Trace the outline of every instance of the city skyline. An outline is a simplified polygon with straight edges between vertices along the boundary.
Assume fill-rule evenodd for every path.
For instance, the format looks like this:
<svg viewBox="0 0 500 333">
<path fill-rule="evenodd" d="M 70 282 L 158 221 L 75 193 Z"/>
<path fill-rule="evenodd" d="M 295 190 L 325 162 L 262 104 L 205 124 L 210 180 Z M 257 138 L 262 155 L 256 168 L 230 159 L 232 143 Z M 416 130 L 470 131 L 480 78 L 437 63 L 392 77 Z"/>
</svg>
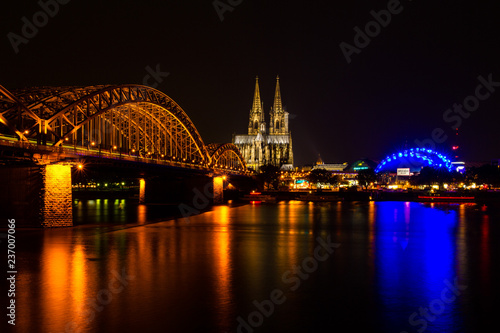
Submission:
<svg viewBox="0 0 500 333">
<path fill-rule="evenodd" d="M 2 54 L 1 83 L 8 89 L 36 86 L 87 85 L 122 83 L 148 84 L 165 93 L 185 109 L 206 142 L 230 142 L 232 133 L 245 132 L 255 76 L 261 77 L 262 98 L 266 109 L 272 105 L 274 78 L 280 74 L 283 100 L 290 115 L 290 129 L 294 135 L 295 165 L 312 164 L 320 153 L 325 162 L 353 161 L 364 157 L 378 160 L 405 145 L 416 146 L 415 140 L 433 139 L 434 129 L 443 129 L 438 141 L 448 138 L 436 146 L 441 150 L 452 146 L 453 125 L 459 125 L 463 159 L 473 161 L 486 161 L 500 157 L 495 139 L 497 112 L 500 100 L 494 86 L 499 80 L 497 23 L 494 17 L 496 4 L 448 3 L 432 3 L 428 1 L 389 1 L 341 3 L 330 6 L 323 2 L 301 6 L 260 1 L 246 2 L 221 9 L 210 2 L 193 4 L 148 2 L 140 6 L 131 2 L 72 2 L 58 3 L 57 14 L 53 7 L 43 7 L 37 2 L 7 4 L 0 23 L 4 38 L 0 46 Z M 473 112 L 460 112 L 453 104 L 463 104 L 469 96 L 475 96 L 477 88 L 484 80 L 492 82 L 493 91 L 480 89 L 481 96 L 488 94 Z M 47 22 L 40 21 L 31 37 L 23 33 L 24 25 L 43 19 L 39 12 L 46 12 Z"/>
<path fill-rule="evenodd" d="M 254 333 L 343 331 L 356 332 L 490 332 L 497 326 L 496 301 L 500 246 L 500 154 L 498 132 L 500 101 L 500 2 L 408 0 L 296 1 L 235 0 L 177 1 L 145 0 L 25 0 L 6 2 L 0 12 L 0 184 L 0 241 L 6 278 L 2 332 L 223 332 Z"/>
</svg>

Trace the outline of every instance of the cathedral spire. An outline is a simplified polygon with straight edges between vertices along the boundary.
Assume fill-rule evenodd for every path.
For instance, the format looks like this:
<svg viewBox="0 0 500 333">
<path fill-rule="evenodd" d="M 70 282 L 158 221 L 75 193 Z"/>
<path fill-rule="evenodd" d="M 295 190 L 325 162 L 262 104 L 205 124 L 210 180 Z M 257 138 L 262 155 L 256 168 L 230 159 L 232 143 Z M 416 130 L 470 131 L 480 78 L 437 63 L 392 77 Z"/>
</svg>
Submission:
<svg viewBox="0 0 500 333">
<path fill-rule="evenodd" d="M 265 133 L 266 129 L 265 128 L 265 124 L 263 108 L 263 104 L 261 100 L 258 79 L 258 75 L 256 78 L 254 97 L 252 107 L 250 111 L 249 123 L 248 132 L 249 135 L 255 135 L 261 132 Z"/>
<path fill-rule="evenodd" d="M 253 103 L 252 112 L 262 112 L 262 102 L 261 100 L 259 87 L 258 76 L 256 76 L 255 90 L 254 95 Z"/>
<path fill-rule="evenodd" d="M 283 111 L 281 95 L 280 89 L 279 78 L 279 74 L 276 79 L 276 85 L 274 102 L 273 109 L 274 112 L 279 112 Z"/>
<path fill-rule="evenodd" d="M 281 94 L 279 79 L 279 75 L 276 78 L 276 85 L 274 103 L 271 109 L 270 114 L 270 134 L 277 134 L 279 135 L 288 134 L 288 114 L 283 108 Z"/>
</svg>

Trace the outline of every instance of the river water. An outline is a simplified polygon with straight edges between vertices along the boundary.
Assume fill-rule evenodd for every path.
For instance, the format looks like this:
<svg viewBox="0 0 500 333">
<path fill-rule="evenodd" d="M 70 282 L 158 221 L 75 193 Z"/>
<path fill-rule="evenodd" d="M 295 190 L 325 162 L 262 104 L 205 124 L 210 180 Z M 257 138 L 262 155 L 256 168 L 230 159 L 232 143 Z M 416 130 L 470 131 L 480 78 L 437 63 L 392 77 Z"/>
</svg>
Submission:
<svg viewBox="0 0 500 333">
<path fill-rule="evenodd" d="M 126 200 L 75 200 L 75 220 L 78 226 L 72 228 L 39 230 L 17 230 L 16 332 L 355 332 L 494 332 L 498 326 L 500 211 L 499 207 L 474 204 L 433 204 L 402 202 L 365 202 L 309 203 L 293 201 L 274 204 L 222 205 L 199 215 L 152 223 L 173 214 L 176 206 L 138 206 Z"/>
</svg>

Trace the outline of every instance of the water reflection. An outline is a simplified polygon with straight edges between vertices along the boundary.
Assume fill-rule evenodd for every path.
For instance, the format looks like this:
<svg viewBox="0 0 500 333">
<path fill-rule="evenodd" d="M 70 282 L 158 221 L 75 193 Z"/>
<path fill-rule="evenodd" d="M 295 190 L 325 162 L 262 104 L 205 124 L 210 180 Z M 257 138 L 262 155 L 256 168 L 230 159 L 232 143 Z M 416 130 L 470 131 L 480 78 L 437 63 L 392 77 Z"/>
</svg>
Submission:
<svg viewBox="0 0 500 333">
<path fill-rule="evenodd" d="M 122 199 L 96 199 L 92 200 L 74 199 L 73 204 L 73 217 L 75 225 L 104 224 L 112 225 L 132 223 L 145 224 L 149 222 L 162 221 L 179 215 L 180 211 L 177 205 L 150 205 L 140 204 L 136 201 L 120 198 Z"/>
<path fill-rule="evenodd" d="M 216 273 L 215 282 L 217 285 L 216 289 L 218 309 L 218 321 L 220 326 L 230 328 L 232 323 L 231 308 L 234 303 L 232 289 L 232 276 L 231 267 L 233 266 L 231 262 L 231 249 L 230 244 L 232 240 L 230 239 L 231 235 L 228 226 L 230 222 L 230 209 L 226 206 L 222 206 L 213 212 L 214 214 L 214 220 L 219 222 L 219 230 L 216 234 L 215 242 L 214 242 L 216 257 Z"/>
<path fill-rule="evenodd" d="M 147 219 L 147 205 L 143 204 L 139 204 L 138 207 L 138 219 L 137 217 L 138 224 L 142 225 L 146 223 Z"/>
<path fill-rule="evenodd" d="M 488 295 L 491 291 L 491 260 L 490 221 L 489 215 L 484 214 L 482 218 L 481 227 L 481 252 L 480 256 L 481 268 L 481 278 L 482 292 L 484 296 L 488 297 Z"/>
<path fill-rule="evenodd" d="M 44 283 L 42 290 L 41 300 L 42 304 L 53 304 L 53 306 L 42 308 L 44 321 L 43 326 L 52 329 L 56 327 L 64 327 L 64 318 L 76 308 L 77 308 L 80 302 L 74 302 L 73 291 L 70 284 L 72 283 L 71 272 L 74 270 L 78 271 L 81 267 L 74 267 L 71 262 L 71 253 L 73 252 L 69 244 L 61 243 L 53 243 L 53 238 L 49 236 L 45 238 L 42 260 L 43 264 L 41 273 Z M 56 317 L 56 323 L 50 320 L 51 315 L 55 310 L 62 315 Z M 68 232 L 66 236 L 72 236 Z"/>
<path fill-rule="evenodd" d="M 437 302 L 447 282 L 456 279 L 468 285 L 467 291 L 433 315 L 433 321 L 427 320 L 426 332 L 468 331 L 463 327 L 474 327 L 478 321 L 488 322 L 488 307 L 494 300 L 490 297 L 498 271 L 492 263 L 499 248 L 492 240 L 499 236 L 498 224 L 492 224 L 491 211 L 468 205 L 443 206 L 404 202 L 322 203 L 289 202 L 272 205 L 218 206 L 201 215 L 151 224 L 155 206 L 133 205 L 126 201 L 104 199 L 77 203 L 77 217 L 93 216 L 93 224 L 73 228 L 26 232 L 19 281 L 18 303 L 21 310 L 16 329 L 20 332 L 213 332 L 237 331 L 237 316 L 244 318 L 256 310 L 255 302 L 267 301 L 272 290 L 281 289 L 287 301 L 273 312 L 255 332 L 295 332 L 328 330 L 348 324 L 352 331 L 389 332 L 415 332 L 423 327 L 422 321 L 412 325 L 408 319 L 414 313 Z M 342 244 L 331 257 L 301 281 L 300 287 L 292 292 L 290 282 L 283 279 L 284 272 L 297 272 L 304 259 L 313 255 L 319 237 Z M 478 316 L 470 302 L 472 291 L 482 303 L 482 314 Z"/>
</svg>

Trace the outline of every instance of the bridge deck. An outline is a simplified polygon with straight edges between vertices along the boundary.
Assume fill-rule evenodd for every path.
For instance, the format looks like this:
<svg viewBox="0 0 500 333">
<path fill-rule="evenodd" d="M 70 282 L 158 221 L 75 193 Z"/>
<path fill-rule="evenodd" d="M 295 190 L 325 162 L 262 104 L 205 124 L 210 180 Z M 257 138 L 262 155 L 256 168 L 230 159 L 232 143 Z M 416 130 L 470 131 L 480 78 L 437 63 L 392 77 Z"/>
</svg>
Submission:
<svg viewBox="0 0 500 333">
<path fill-rule="evenodd" d="M 57 160 L 62 162 L 66 159 L 72 161 L 84 158 L 100 158 L 114 160 L 142 163 L 154 164 L 164 166 L 212 172 L 221 172 L 235 174 L 244 174 L 247 172 L 228 168 L 219 168 L 200 163 L 189 163 L 185 161 L 180 161 L 163 159 L 159 157 L 146 157 L 96 148 L 91 147 L 87 148 L 75 146 L 64 145 L 60 146 L 42 145 L 38 145 L 35 140 L 25 141 L 20 141 L 16 138 L 0 135 L 0 150 L 4 147 L 14 148 L 18 150 L 29 152 L 33 157 L 37 154 L 51 156 Z"/>
</svg>

